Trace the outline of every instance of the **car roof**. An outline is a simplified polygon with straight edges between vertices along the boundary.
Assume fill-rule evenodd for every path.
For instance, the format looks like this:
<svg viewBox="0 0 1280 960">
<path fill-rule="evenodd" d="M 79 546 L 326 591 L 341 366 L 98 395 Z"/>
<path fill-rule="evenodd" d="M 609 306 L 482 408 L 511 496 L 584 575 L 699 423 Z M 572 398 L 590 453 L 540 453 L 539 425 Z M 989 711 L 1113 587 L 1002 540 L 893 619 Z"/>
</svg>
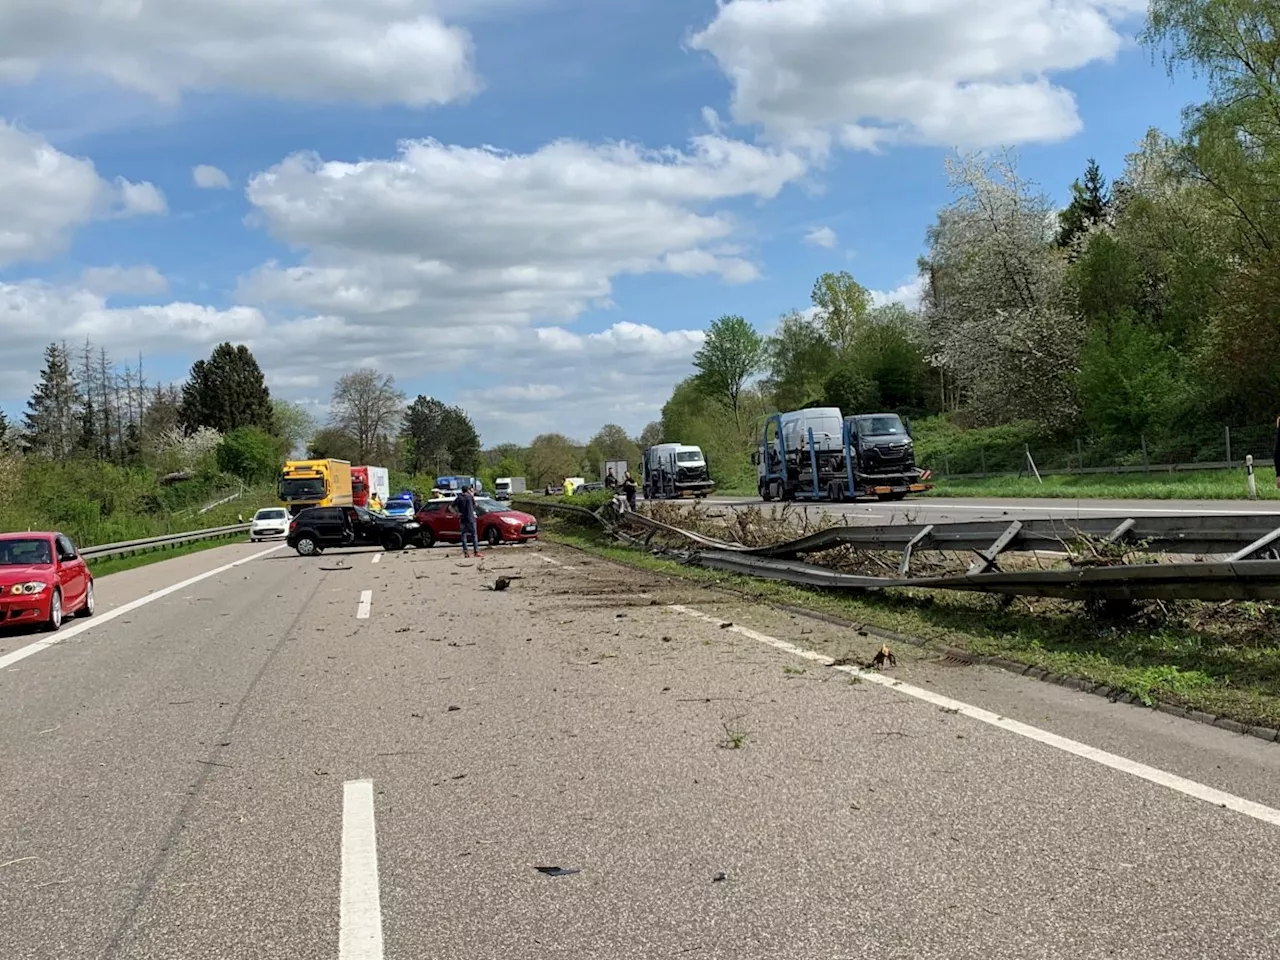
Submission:
<svg viewBox="0 0 1280 960">
<path fill-rule="evenodd" d="M 52 539 L 60 535 L 59 533 L 46 531 L 32 531 L 28 532 L 12 532 L 0 533 L 0 541 L 7 541 L 33 539 Z"/>
</svg>

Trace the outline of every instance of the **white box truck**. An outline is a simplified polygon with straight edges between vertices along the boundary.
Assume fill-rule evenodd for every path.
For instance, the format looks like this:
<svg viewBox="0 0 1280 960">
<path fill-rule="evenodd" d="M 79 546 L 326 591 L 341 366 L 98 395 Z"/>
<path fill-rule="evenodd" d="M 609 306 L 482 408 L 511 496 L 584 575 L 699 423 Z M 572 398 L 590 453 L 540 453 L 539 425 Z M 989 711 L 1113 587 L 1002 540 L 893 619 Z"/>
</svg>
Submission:
<svg viewBox="0 0 1280 960">
<path fill-rule="evenodd" d="M 495 499 L 502 501 L 510 501 L 513 495 L 527 493 L 526 478 L 522 477 L 498 477 L 495 481 Z"/>
</svg>

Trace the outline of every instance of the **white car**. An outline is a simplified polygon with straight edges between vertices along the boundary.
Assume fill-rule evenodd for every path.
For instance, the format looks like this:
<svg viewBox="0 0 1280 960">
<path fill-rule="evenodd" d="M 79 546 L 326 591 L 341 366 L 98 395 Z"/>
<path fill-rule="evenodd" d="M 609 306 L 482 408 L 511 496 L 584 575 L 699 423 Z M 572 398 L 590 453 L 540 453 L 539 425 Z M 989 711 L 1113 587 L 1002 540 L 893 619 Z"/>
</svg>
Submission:
<svg viewBox="0 0 1280 960">
<path fill-rule="evenodd" d="M 250 522 L 250 542 L 256 542 L 262 540 L 274 538 L 281 538 L 287 536 L 290 520 L 287 509 L 275 507 L 259 509 Z"/>
</svg>

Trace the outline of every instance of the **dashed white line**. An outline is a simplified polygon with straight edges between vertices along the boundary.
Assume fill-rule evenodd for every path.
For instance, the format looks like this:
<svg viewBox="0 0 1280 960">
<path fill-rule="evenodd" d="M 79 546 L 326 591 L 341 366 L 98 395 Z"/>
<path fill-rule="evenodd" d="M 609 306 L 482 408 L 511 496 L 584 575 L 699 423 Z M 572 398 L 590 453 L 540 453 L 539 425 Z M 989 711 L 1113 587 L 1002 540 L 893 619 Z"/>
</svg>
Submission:
<svg viewBox="0 0 1280 960">
<path fill-rule="evenodd" d="M 0 657 L 0 671 L 45 649 L 109 622 L 119 617 L 195 584 L 282 549 L 281 544 L 166 587 L 80 622 L 76 622 L 47 638 L 40 640 Z"/>
<path fill-rule="evenodd" d="M 996 714 L 981 708 L 910 685 L 881 674 L 844 664 L 833 668 L 858 676 L 864 680 L 1029 739 L 1214 805 L 1229 809 L 1275 826 L 1280 826 L 1280 810 L 1275 809 L 1138 762 Z M 832 666 L 832 658 L 785 641 L 735 624 L 724 628 L 740 635 L 802 658 Z M 711 624 L 720 625 L 725 622 L 719 618 L 682 605 L 671 605 L 670 609 Z"/>
<path fill-rule="evenodd" d="M 372 590 L 365 590 L 361 592 L 358 606 L 356 614 L 356 619 L 369 619 L 371 611 L 372 595 Z"/>
<path fill-rule="evenodd" d="M 344 783 L 343 824 L 341 849 L 340 914 L 339 960 L 382 960 L 384 954 L 378 867 L 373 785 L 371 780 L 357 780 Z"/>
<path fill-rule="evenodd" d="M 372 558 L 372 563 L 375 564 L 379 563 L 381 561 L 383 554 L 381 553 L 376 553 Z"/>
</svg>

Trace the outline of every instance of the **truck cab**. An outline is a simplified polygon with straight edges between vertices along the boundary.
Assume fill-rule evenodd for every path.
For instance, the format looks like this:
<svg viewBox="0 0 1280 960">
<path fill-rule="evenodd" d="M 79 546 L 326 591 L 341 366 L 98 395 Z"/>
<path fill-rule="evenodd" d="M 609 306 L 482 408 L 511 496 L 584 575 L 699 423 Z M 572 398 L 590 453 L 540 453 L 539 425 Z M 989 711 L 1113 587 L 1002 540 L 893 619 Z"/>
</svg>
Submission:
<svg viewBox="0 0 1280 960">
<path fill-rule="evenodd" d="M 674 443 L 664 443 L 649 448 L 644 452 L 643 465 L 643 490 L 645 499 L 658 499 L 688 497 L 702 498 L 713 492 L 715 488 L 704 453 L 699 446 Z"/>
</svg>

